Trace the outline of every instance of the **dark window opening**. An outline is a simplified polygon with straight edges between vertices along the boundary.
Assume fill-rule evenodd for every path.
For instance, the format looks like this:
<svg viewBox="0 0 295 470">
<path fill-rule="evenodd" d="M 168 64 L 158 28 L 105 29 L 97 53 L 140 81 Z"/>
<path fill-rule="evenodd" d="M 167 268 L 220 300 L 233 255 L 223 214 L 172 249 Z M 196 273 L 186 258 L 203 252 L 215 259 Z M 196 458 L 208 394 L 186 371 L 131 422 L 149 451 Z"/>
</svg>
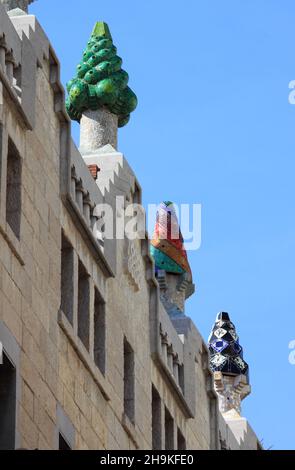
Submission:
<svg viewBox="0 0 295 470">
<path fill-rule="evenodd" d="M 184 437 L 180 430 L 181 429 L 178 429 L 177 434 L 177 446 L 178 450 L 186 450 L 186 442 Z"/>
<path fill-rule="evenodd" d="M 15 368 L 6 355 L 3 352 L 3 363 L 0 367 L 0 450 L 11 450 L 15 449 L 15 432 L 16 410 L 16 372 Z"/>
<path fill-rule="evenodd" d="M 153 450 L 161 450 L 162 448 L 162 427 L 161 406 L 161 399 L 159 394 L 155 388 L 156 387 L 152 386 L 152 442 Z"/>
<path fill-rule="evenodd" d="M 94 310 L 94 359 L 95 363 L 102 373 L 105 374 L 105 352 L 106 330 L 105 305 L 105 304 L 99 293 L 97 289 L 95 289 Z"/>
<path fill-rule="evenodd" d="M 78 335 L 87 350 L 89 351 L 89 325 L 90 321 L 89 314 L 89 305 L 90 301 L 89 297 L 90 293 L 89 284 L 89 276 L 83 264 L 79 260 L 78 277 Z"/>
<path fill-rule="evenodd" d="M 181 389 L 183 394 L 184 394 L 184 365 L 182 364 L 180 365 L 179 366 L 179 371 L 178 369 L 179 377 L 179 385 Z"/>
<path fill-rule="evenodd" d="M 22 165 L 21 158 L 14 144 L 9 137 L 8 147 L 7 162 L 7 172 L 6 195 L 6 220 L 7 222 L 18 239 L 20 238 L 21 207 L 21 181 Z"/>
<path fill-rule="evenodd" d="M 67 451 L 72 450 L 71 448 L 60 432 L 59 435 L 59 450 L 62 451 Z"/>
<path fill-rule="evenodd" d="M 66 238 L 62 234 L 62 242 L 61 265 L 61 309 L 73 327 L 73 302 L 74 280 L 74 253 L 73 249 L 71 245 Z"/>
<path fill-rule="evenodd" d="M 174 421 L 171 415 L 167 409 L 166 407 L 165 409 L 165 449 L 168 450 L 174 450 Z"/>
<path fill-rule="evenodd" d="M 134 389 L 135 385 L 134 368 L 134 354 L 133 350 L 125 338 L 124 341 L 124 412 L 134 424 L 135 418 L 135 399 L 134 395 L 135 393 Z"/>
</svg>

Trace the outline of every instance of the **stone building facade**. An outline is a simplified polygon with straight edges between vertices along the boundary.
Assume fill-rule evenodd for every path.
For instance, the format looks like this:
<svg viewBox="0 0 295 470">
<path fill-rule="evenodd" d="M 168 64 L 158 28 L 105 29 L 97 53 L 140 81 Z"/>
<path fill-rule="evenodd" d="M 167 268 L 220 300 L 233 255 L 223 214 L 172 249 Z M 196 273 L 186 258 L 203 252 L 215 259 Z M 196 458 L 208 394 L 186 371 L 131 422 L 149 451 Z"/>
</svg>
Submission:
<svg viewBox="0 0 295 470">
<path fill-rule="evenodd" d="M 94 209 L 97 204 L 108 203 L 114 208 L 119 195 L 125 206 L 131 202 L 141 203 L 141 187 L 123 155 L 110 145 L 103 146 L 95 152 L 81 154 L 71 139 L 71 124 L 65 109 L 65 96 L 60 80 L 60 66 L 54 50 L 36 17 L 18 9 L 8 12 L 0 3 L 0 335 L 2 364 L 0 368 L 0 448 L 59 449 L 258 449 L 259 442 L 246 420 L 240 417 L 225 419 L 220 412 L 206 343 L 188 316 L 170 317 L 161 300 L 159 280 L 155 277 L 153 260 L 150 255 L 149 240 L 106 239 L 93 236 L 93 225 L 97 220 Z M 115 212 L 119 218 L 121 209 L 117 207 Z"/>
</svg>

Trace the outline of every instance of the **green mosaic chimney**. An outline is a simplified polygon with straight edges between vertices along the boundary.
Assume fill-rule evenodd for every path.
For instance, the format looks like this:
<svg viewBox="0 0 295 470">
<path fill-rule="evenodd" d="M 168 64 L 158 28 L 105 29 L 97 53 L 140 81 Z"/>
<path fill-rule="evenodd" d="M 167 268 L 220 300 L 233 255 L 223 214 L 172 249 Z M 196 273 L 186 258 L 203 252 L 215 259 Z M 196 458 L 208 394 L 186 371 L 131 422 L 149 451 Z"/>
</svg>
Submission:
<svg viewBox="0 0 295 470">
<path fill-rule="evenodd" d="M 77 67 L 77 74 L 72 80 L 67 83 L 68 97 L 66 101 L 66 105 L 67 111 L 71 119 L 80 122 L 83 113 L 87 110 L 97 110 L 103 108 L 118 116 L 118 124 L 121 128 L 129 122 L 131 111 L 134 111 L 137 105 L 137 98 L 133 91 L 128 87 L 129 76 L 122 68 L 122 60 L 117 54 L 108 25 L 103 22 L 97 22 L 95 25 L 89 41 L 83 54 L 83 58 Z"/>
</svg>

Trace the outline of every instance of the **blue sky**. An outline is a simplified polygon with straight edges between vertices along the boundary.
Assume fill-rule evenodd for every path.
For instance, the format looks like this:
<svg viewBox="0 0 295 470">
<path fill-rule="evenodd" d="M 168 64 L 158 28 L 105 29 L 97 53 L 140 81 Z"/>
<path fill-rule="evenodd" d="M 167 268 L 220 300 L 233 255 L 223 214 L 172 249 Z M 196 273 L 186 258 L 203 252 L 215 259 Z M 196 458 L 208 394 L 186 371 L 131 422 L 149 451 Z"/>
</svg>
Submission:
<svg viewBox="0 0 295 470">
<path fill-rule="evenodd" d="M 289 342 L 295 338 L 295 302 L 294 295 L 295 261 L 294 177 L 295 173 L 294 143 L 295 129 L 295 107 L 288 103 L 288 84 L 295 76 L 295 5 L 293 0 L 186 0 L 180 3 L 174 0 L 122 1 L 73 0 L 64 2 L 57 0 L 38 0 L 31 8 L 48 34 L 61 62 L 63 83 L 72 78 L 95 21 L 102 20 L 108 23 L 124 65 L 130 76 L 130 84 L 138 96 L 139 104 L 128 125 L 119 132 L 119 146 L 136 173 L 143 188 L 144 203 L 158 203 L 166 199 L 181 203 L 202 203 L 202 245 L 198 251 L 189 253 L 197 291 L 187 304 L 187 314 L 192 317 L 202 334 L 207 338 L 218 310 L 228 311 L 236 325 L 250 370 L 252 393 L 243 403 L 243 411 L 267 449 L 270 445 L 275 449 L 295 449 L 295 366 L 289 365 Z M 77 141 L 78 127 L 73 126 L 73 135 Z"/>
</svg>

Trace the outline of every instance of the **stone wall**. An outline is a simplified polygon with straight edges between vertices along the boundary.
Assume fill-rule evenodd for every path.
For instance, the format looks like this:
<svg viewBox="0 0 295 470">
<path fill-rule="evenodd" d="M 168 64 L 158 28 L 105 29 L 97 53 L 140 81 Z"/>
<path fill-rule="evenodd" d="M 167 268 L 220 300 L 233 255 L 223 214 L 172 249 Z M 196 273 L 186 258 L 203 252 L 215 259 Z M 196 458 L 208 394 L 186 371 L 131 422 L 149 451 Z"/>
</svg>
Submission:
<svg viewBox="0 0 295 470">
<path fill-rule="evenodd" d="M 0 4 L 0 141 L 1 161 L 0 176 L 0 340 L 16 371 L 16 447 L 47 449 L 58 449 L 59 432 L 73 449 L 152 449 L 152 385 L 156 390 L 175 427 L 173 447 L 185 444 L 188 449 L 219 448 L 217 400 L 212 387 L 212 377 L 208 367 L 208 353 L 200 334 L 189 319 L 172 322 L 160 301 L 158 284 L 154 276 L 154 266 L 149 254 L 149 240 L 135 241 L 97 239 L 93 234 L 94 206 L 102 201 L 115 205 L 115 196 L 122 196 L 125 204 L 141 201 L 141 188 L 123 155 L 108 147 L 98 155 L 83 158 L 71 140 L 69 120 L 64 108 L 64 93 L 59 76 L 59 63 L 47 38 L 34 16 L 28 15 L 9 18 Z M 7 194 L 6 173 L 9 141 L 20 157 L 21 167 L 21 218 L 19 237 L 7 222 L 6 198 Z M 95 312 L 97 295 L 104 307 L 105 323 L 105 355 L 103 367 L 97 365 L 95 357 Z M 134 351 L 134 371 L 131 376 L 134 410 L 133 419 L 126 411 L 126 391 L 124 385 L 124 341 Z M 71 252 L 71 273 L 61 290 L 62 238 Z M 61 307 L 64 295 L 72 296 L 72 318 Z M 96 182 L 85 164 L 97 164 L 101 169 Z M 165 449 L 165 428 L 163 420 L 161 427 L 162 440 L 160 446 Z M 86 277 L 87 291 L 80 293 Z"/>
</svg>

